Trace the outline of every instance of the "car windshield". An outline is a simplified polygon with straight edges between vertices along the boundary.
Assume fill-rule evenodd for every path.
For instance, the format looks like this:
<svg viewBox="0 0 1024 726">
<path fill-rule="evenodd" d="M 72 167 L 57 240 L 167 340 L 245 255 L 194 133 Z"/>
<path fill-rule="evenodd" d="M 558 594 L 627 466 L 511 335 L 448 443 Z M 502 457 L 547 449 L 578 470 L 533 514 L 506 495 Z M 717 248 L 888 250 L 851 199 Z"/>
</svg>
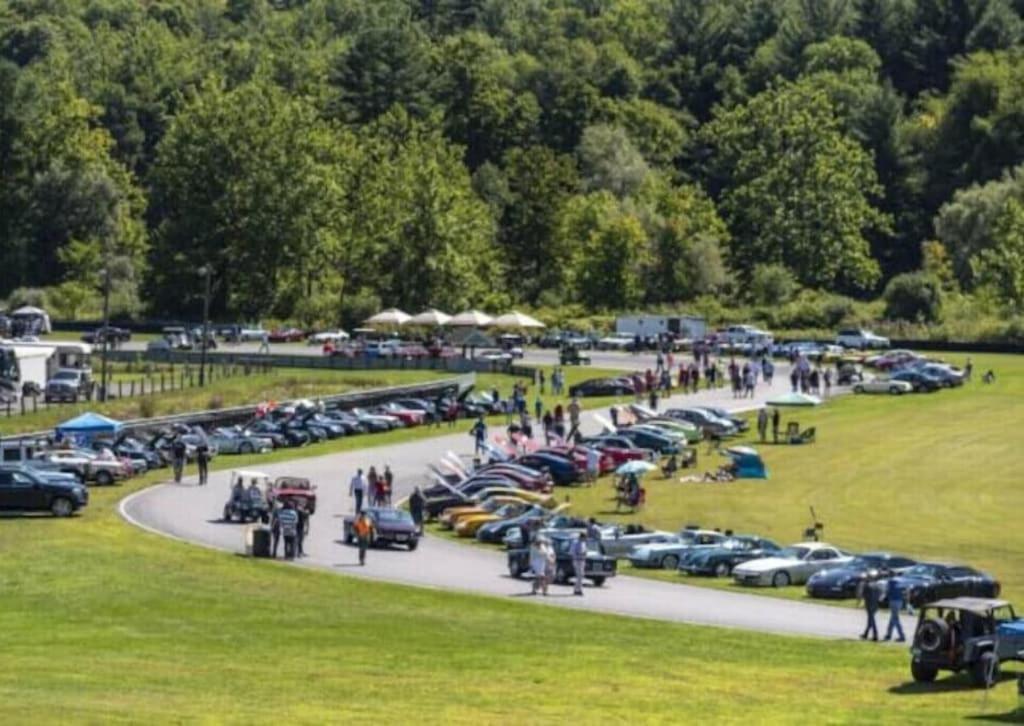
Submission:
<svg viewBox="0 0 1024 726">
<path fill-rule="evenodd" d="M 376 515 L 378 520 L 382 522 L 411 522 L 412 520 L 410 514 L 401 510 L 379 510 Z"/>
<path fill-rule="evenodd" d="M 806 547 L 787 547 L 780 551 L 777 556 L 782 558 L 795 559 L 804 559 L 809 554 L 810 549 Z"/>
<path fill-rule="evenodd" d="M 77 380 L 78 376 L 77 372 L 71 371 L 59 371 L 54 375 L 53 380 Z"/>
<path fill-rule="evenodd" d="M 909 576 L 932 576 L 937 574 L 937 568 L 932 565 L 916 565 L 908 570 L 905 574 Z"/>
</svg>

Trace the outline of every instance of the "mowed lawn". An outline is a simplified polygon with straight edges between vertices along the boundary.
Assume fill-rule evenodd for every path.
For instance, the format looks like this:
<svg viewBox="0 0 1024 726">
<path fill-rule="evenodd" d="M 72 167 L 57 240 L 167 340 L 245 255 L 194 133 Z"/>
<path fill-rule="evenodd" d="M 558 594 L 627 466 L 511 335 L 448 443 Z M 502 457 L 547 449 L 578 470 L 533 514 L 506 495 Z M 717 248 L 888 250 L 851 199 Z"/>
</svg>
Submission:
<svg viewBox="0 0 1024 726">
<path fill-rule="evenodd" d="M 974 714 L 1012 719 L 1018 700 L 1010 683 L 1000 686 L 985 701 L 961 679 L 924 690 L 909 684 L 905 649 L 752 634 L 547 608 L 522 600 L 473 597 L 376 583 L 220 553 L 146 534 L 121 521 L 114 509 L 119 498 L 144 480 L 121 489 L 94 490 L 90 510 L 74 519 L 14 518 L 0 522 L 0 621 L 5 643 L 0 655 L 0 706 L 4 723 L 141 723 L 349 723 L 363 718 L 379 722 L 671 723 L 700 718 L 713 723 L 952 723 Z"/>
<path fill-rule="evenodd" d="M 656 471 L 646 478 L 648 506 L 636 516 L 610 514 L 611 479 L 570 494 L 576 511 L 612 521 L 637 521 L 674 531 L 688 523 L 765 535 L 785 545 L 800 540 L 803 530 L 812 524 L 810 509 L 813 505 L 828 541 L 853 551 L 890 550 L 925 560 L 967 562 L 995 575 L 1004 583 L 1004 594 L 1024 605 L 1024 529 L 1020 518 L 1024 508 L 1024 356 L 975 356 L 975 381 L 959 389 L 904 396 L 842 396 L 815 410 L 783 409 L 783 429 L 789 419 L 817 429 L 817 443 L 803 446 L 759 445 L 751 434 L 743 441 L 759 447 L 771 473 L 768 481 L 745 480 L 729 484 L 668 482 Z M 714 468 L 725 460 L 701 448 L 698 472 Z M 994 385 L 980 383 L 981 374 L 990 367 L 998 374 Z M 704 578 L 681 578 L 674 573 L 663 573 L 670 578 L 709 584 Z M 790 588 L 787 593 L 801 597 L 802 588 Z M 961 364 L 963 355 L 949 360 Z"/>
</svg>

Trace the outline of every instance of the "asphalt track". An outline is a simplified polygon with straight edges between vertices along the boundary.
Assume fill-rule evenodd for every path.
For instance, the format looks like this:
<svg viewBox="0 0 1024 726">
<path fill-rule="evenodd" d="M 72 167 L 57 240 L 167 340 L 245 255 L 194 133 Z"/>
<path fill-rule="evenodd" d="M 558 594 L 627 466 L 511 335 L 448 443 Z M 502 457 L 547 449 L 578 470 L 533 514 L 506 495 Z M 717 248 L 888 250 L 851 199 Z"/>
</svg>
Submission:
<svg viewBox="0 0 1024 726">
<path fill-rule="evenodd" d="M 396 474 L 396 496 L 406 496 L 415 484 L 425 482 L 425 467 L 449 450 L 467 459 L 473 450 L 470 436 L 450 434 L 388 447 L 373 447 L 368 436 L 366 449 L 297 460 L 258 468 L 271 476 L 286 475 L 307 477 L 318 486 L 318 505 L 305 546 L 307 556 L 296 565 L 403 584 L 506 598 L 521 598 L 550 605 L 695 624 L 728 627 L 780 634 L 832 638 L 854 638 L 862 626 L 862 615 L 856 610 L 624 576 L 613 578 L 600 588 L 586 587 L 585 597 L 573 597 L 569 587 L 553 587 L 549 597 L 529 597 L 529 583 L 508 577 L 504 552 L 496 549 L 461 544 L 428 535 L 415 552 L 395 549 L 371 550 L 365 567 L 358 566 L 355 549 L 341 542 L 342 517 L 353 509 L 347 484 L 356 469 L 389 464 Z M 229 490 L 228 471 L 214 473 L 207 487 L 199 487 L 192 476 L 179 485 L 164 483 L 134 494 L 121 502 L 121 514 L 130 522 L 152 532 L 233 553 L 244 552 L 245 525 L 223 523 L 219 518 Z M 735 400 L 724 390 L 671 398 L 667 405 L 701 402 L 735 409 L 752 408 L 788 385 L 788 376 L 778 374 L 772 391 L 762 383 L 755 399 Z M 593 413 L 583 413 L 584 429 L 600 427 Z M 678 484 L 682 486 L 719 486 L 714 484 Z"/>
</svg>

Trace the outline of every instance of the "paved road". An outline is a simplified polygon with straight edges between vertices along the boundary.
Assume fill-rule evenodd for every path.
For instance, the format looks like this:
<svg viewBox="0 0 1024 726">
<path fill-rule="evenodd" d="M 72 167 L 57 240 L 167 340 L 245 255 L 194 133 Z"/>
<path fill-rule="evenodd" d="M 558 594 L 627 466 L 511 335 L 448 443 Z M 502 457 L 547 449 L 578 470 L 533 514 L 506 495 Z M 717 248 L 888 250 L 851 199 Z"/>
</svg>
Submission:
<svg viewBox="0 0 1024 726">
<path fill-rule="evenodd" d="M 505 556 L 501 551 L 460 544 L 428 536 L 412 554 L 403 550 L 371 551 L 366 568 L 357 567 L 356 550 L 340 542 L 341 517 L 352 509 L 346 483 L 356 468 L 389 463 L 395 471 L 398 496 L 405 496 L 416 482 L 423 481 L 425 465 L 449 450 L 467 458 L 471 450 L 470 438 L 462 433 L 399 445 L 297 460 L 261 468 L 268 474 L 304 476 L 318 484 L 318 511 L 314 517 L 302 566 L 401 583 L 501 597 L 527 596 L 529 585 L 507 576 Z M 588 588 L 584 598 L 572 597 L 570 588 L 554 587 L 552 597 L 535 599 L 548 604 L 650 618 L 795 635 L 840 638 L 856 636 L 862 623 L 858 611 L 630 577 L 617 577 L 600 588 Z M 132 522 L 157 532 L 226 551 L 239 552 L 244 550 L 244 526 L 219 522 L 220 513 L 228 495 L 228 473 L 214 474 L 208 487 L 197 487 L 191 479 L 180 485 L 162 484 L 129 497 L 122 504 L 122 513 Z M 669 401 L 673 404 L 689 401 L 740 408 L 727 392 L 714 391 Z M 584 428 L 598 428 L 593 414 L 584 414 Z M 770 394 L 763 389 L 755 400 L 741 402 L 748 407 L 757 404 Z"/>
</svg>

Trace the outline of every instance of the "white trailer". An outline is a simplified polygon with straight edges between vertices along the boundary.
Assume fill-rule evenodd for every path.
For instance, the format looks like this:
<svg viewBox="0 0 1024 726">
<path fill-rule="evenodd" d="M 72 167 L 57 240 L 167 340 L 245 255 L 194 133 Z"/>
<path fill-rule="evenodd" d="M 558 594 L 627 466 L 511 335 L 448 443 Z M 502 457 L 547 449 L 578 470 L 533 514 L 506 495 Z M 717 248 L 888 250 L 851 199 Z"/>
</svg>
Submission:
<svg viewBox="0 0 1024 726">
<path fill-rule="evenodd" d="M 0 367 L 0 372 L 8 388 L 13 390 L 16 396 L 20 396 L 23 386 L 27 383 L 35 383 L 41 391 L 45 388 L 48 377 L 48 370 L 49 362 L 56 352 L 56 348 L 52 346 L 30 345 L 23 345 L 15 343 L 1 343 L 0 348 L 0 357 L 4 361 Z"/>
<path fill-rule="evenodd" d="M 702 317 L 683 315 L 674 316 L 664 315 L 633 315 L 618 317 L 616 321 L 616 333 L 621 334 L 645 337 L 655 337 L 661 334 L 673 334 L 677 339 L 698 340 L 705 338 L 707 333 L 707 323 Z"/>
</svg>

